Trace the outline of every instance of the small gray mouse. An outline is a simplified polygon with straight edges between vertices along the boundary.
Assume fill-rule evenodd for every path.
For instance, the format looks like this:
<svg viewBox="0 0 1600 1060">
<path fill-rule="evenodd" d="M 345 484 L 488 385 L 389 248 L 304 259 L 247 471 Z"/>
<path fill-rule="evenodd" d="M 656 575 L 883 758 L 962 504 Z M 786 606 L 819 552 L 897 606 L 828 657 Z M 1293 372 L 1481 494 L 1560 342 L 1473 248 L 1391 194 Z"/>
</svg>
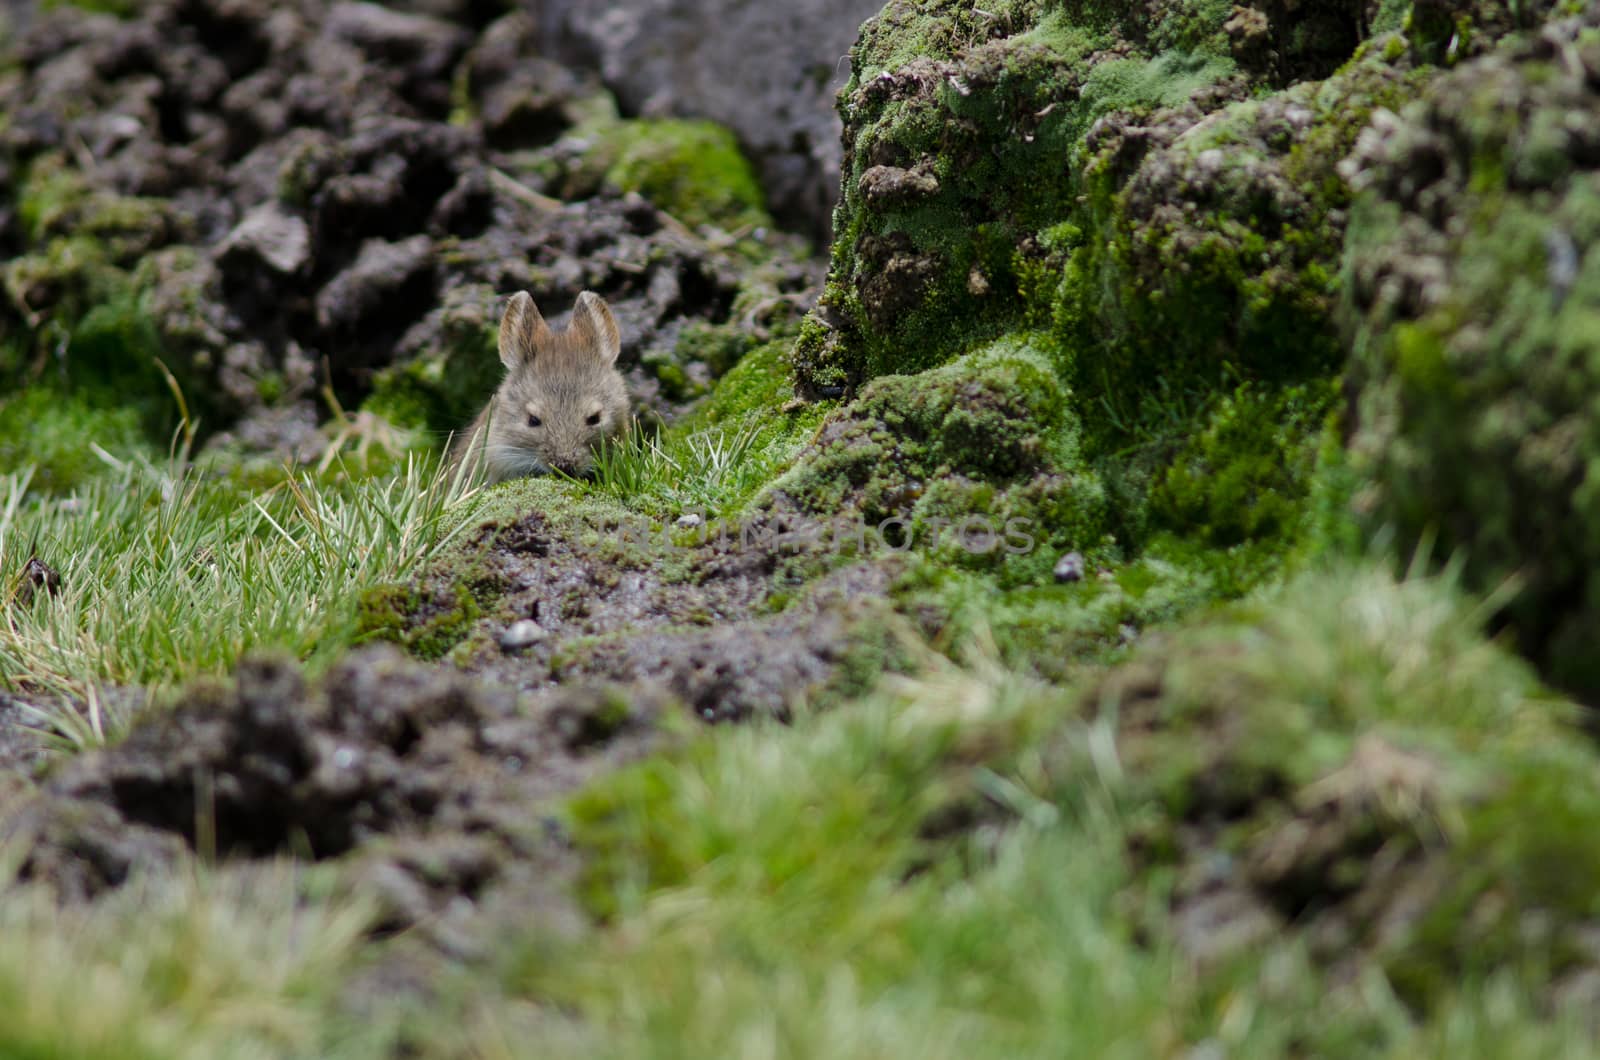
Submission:
<svg viewBox="0 0 1600 1060">
<path fill-rule="evenodd" d="M 498 348 L 506 373 L 494 396 L 453 448 L 453 465 L 475 473 L 481 467 L 488 482 L 554 470 L 581 477 L 592 471 L 594 448 L 626 427 L 630 403 L 625 381 L 615 365 L 620 351 L 620 333 L 610 308 L 601 296 L 586 290 L 578 295 L 568 327 L 558 333 L 549 328 L 528 292 L 518 292 L 510 298 L 500 323 Z"/>
</svg>

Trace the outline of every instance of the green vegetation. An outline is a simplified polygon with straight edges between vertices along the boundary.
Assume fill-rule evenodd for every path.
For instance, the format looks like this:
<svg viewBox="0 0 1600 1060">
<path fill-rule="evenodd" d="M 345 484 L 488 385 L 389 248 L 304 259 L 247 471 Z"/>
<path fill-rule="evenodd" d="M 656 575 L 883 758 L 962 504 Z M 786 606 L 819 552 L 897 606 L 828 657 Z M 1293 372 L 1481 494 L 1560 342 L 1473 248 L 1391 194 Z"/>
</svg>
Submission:
<svg viewBox="0 0 1600 1060">
<path fill-rule="evenodd" d="M 922 673 L 846 709 L 801 720 L 793 730 L 746 728 L 611 776 L 571 804 L 572 826 L 590 867 L 583 894 L 608 927 L 574 944 L 535 933 L 514 947 L 504 973 L 508 990 L 541 1006 L 508 1026 L 493 1009 L 484 1017 L 487 1055 L 534 1051 L 592 1055 L 703 1055 L 728 1042 L 762 1043 L 784 1055 L 1151 1055 L 1216 1043 L 1233 1055 L 1420 1055 L 1448 1040 L 1475 1054 L 1594 1055 L 1574 1008 L 1541 1018 L 1548 946 L 1594 914 L 1590 888 L 1561 889 L 1549 866 L 1590 846 L 1588 809 L 1549 814 L 1544 792 L 1595 789 L 1567 770 L 1594 767 L 1595 751 L 1575 742 L 1569 713 L 1541 696 L 1525 667 L 1478 632 L 1483 615 L 1442 580 L 1394 581 L 1376 568 L 1343 566 L 1295 580 L 1265 602 L 1198 626 L 1167 647 L 1152 647 L 1083 695 L 1026 680 L 981 653 L 965 667 L 926 657 Z M 1194 900 L 1183 881 L 1205 864 L 1222 865 L 1276 917 L 1274 902 L 1296 902 L 1293 858 L 1350 857 L 1358 894 L 1340 891 L 1338 866 L 1305 879 L 1333 888 L 1302 931 L 1286 926 L 1199 963 L 1184 947 L 1215 941 L 1182 934 L 1164 910 Z M 1196 850 L 1167 829 L 1225 803 L 1232 823 Z M 1375 934 L 1329 955 L 1316 942 L 1317 916 Z M 1404 870 L 1386 876 L 1366 859 L 1381 845 Z M 1497 917 L 1493 947 L 1480 951 L 1477 917 Z M 1488 836 L 1514 814 L 1520 839 Z M 1213 926 L 1223 944 L 1236 925 Z M 1411 968 L 1434 970 L 1424 987 Z M 1333 976 L 1331 959 L 1355 960 Z"/>
<path fill-rule="evenodd" d="M 1370 530 L 1393 529 L 1401 555 L 1426 547 L 1441 559 L 1460 557 L 1470 583 L 1485 593 L 1510 582 L 1520 587 L 1506 611 L 1521 644 L 1554 681 L 1589 696 L 1600 690 L 1600 662 L 1591 646 L 1600 608 L 1600 420 L 1592 399 L 1600 380 L 1600 167 L 1561 131 L 1600 121 L 1600 96 L 1578 88 L 1579 77 L 1533 45 L 1517 44 L 1447 77 L 1383 143 L 1360 155 L 1357 180 L 1370 190 L 1360 201 L 1346 258 L 1357 396 L 1352 419 L 1360 428 L 1352 449 L 1364 483 L 1360 498 Z M 1438 183 L 1453 205 L 1448 223 L 1404 187 L 1405 180 L 1443 150 L 1470 162 Z M 1415 282 L 1428 275 L 1425 297 Z"/>
<path fill-rule="evenodd" d="M 106 472 L 109 466 L 150 454 L 150 446 L 136 409 L 130 406 L 99 407 L 82 393 L 61 393 L 50 387 L 33 387 L 0 400 L 0 474 L 17 474 L 30 469 L 33 487 L 47 494 L 61 495 L 78 488 Z"/>
<path fill-rule="evenodd" d="M 440 349 L 428 351 L 411 360 L 389 366 L 378 372 L 363 407 L 401 428 L 424 430 L 439 441 L 468 428 L 502 379 L 503 368 L 498 355 L 498 320 L 480 307 L 479 313 L 446 313 L 445 342 Z M 485 291 L 483 301 L 492 306 L 497 301 L 491 292 Z"/>
<path fill-rule="evenodd" d="M 325 661 L 348 645 L 357 630 L 357 592 L 365 586 L 402 577 L 442 552 L 460 526 L 449 474 L 413 458 L 399 475 L 366 479 L 292 472 L 264 491 L 218 479 L 179 460 L 165 465 L 134 457 L 64 497 L 34 495 L 29 470 L 0 477 L 0 584 L 11 590 L 34 555 L 59 573 L 59 592 L 35 592 L 27 605 L 12 605 L 0 630 L 0 679 L 6 688 L 63 697 L 63 712 L 103 685 L 147 686 L 158 691 L 195 676 L 227 672 L 245 653 L 264 648 L 282 648 L 299 657 Z"/>
<path fill-rule="evenodd" d="M 530 653 L 504 730 L 594 743 L 552 770 L 592 778 L 576 795 L 526 809 L 575 871 L 579 920 L 516 908 L 526 868 L 463 869 L 479 939 L 440 946 L 425 978 L 404 965 L 421 940 L 344 897 L 344 858 L 295 879 L 256 869 L 171 883 L 148 879 L 66 912 L 20 883 L 1 912 L 0 1003 L 23 1014 L 0 1034 L 7 1056 L 258 1056 L 1592 1056 L 1600 977 L 1600 762 L 1586 705 L 1600 683 L 1588 641 L 1599 617 L 1600 198 L 1595 180 L 1595 30 L 1497 44 L 1551 4 L 1377 5 L 1079 0 L 893 0 L 863 32 L 845 96 L 845 191 L 823 305 L 792 335 L 697 323 L 642 366 L 687 413 L 608 445 L 588 482 L 543 476 L 470 493 L 427 460 L 355 474 L 332 457 L 315 473 L 257 469 L 154 458 L 178 382 L 153 367 L 168 343 L 133 258 L 141 205 L 90 201 L 69 172 L 36 164 L 18 203 L 30 253 L 5 270 L 13 301 L 52 308 L 0 354 L 0 373 L 36 384 L 0 402 L 0 687 L 29 693 L 23 712 L 73 746 L 111 742 L 129 719 L 102 701 L 109 685 L 167 691 L 269 647 L 321 667 L 354 643 L 389 639 L 417 658 L 495 672 L 514 593 L 538 616 L 619 598 L 679 626 L 640 637 L 671 664 L 717 671 L 714 650 L 671 658 L 670 636 L 779 628 L 818 607 L 846 633 L 824 647 L 833 670 L 785 720 L 701 729 L 663 692 L 587 664 L 639 634 L 637 616 L 571 625 Z M 648 195 L 685 223 L 735 229 L 767 222 L 747 164 L 715 126 L 609 117 L 585 123 L 564 194 L 611 184 Z M 468 420 L 499 371 L 486 286 L 447 304 L 446 347 L 380 374 L 363 416 L 333 424 L 345 442 L 377 421 L 439 433 Z M 690 536 L 688 513 L 715 523 L 790 519 L 881 534 L 879 544 L 839 557 L 760 555 L 743 567 L 622 539 L 623 519 Z M 500 727 L 453 719 L 436 738 L 506 751 Z M 646 713 L 664 738 L 647 758 L 612 742 Z M 427 996 L 384 992 L 399 977 L 431 983 Z M 142 396 L 109 403 L 91 377 Z M 34 788 L 0 776 L 0 802 Z"/>
<path fill-rule="evenodd" d="M 695 228 L 709 224 L 731 231 L 771 225 L 760 184 L 731 131 L 711 121 L 660 118 L 618 120 L 613 107 L 599 107 L 556 147 L 571 146 L 548 159 L 543 166 L 564 198 L 587 197 L 606 185 L 623 192 L 637 192 L 685 225 Z"/>
<path fill-rule="evenodd" d="M 15 1015 L 0 1030 L 0 1053 L 14 1057 L 151 1060 L 350 1055 L 381 1055 L 376 1046 L 357 1052 L 351 1041 L 381 1038 L 375 1028 L 359 1029 L 337 1013 L 336 994 L 356 966 L 355 957 L 373 917 L 369 902 L 347 899 L 306 901 L 296 873 L 284 865 L 244 874 L 143 880 L 100 903 L 64 908 L 44 890 L 12 887 L 0 907 L 0 920 L 9 943 L 0 959 L 0 1003 Z"/>
<path fill-rule="evenodd" d="M 123 18 L 130 17 L 138 12 L 139 0 L 42 0 L 41 7 L 46 10 L 62 7 L 75 7 L 86 11 L 110 14 Z"/>
<path fill-rule="evenodd" d="M 643 119 L 619 124 L 603 133 L 598 148 L 600 158 L 609 158 L 603 179 L 624 191 L 636 191 L 689 226 L 714 223 L 726 228 L 769 224 L 759 183 L 730 131 L 712 122 L 665 119 Z"/>
</svg>

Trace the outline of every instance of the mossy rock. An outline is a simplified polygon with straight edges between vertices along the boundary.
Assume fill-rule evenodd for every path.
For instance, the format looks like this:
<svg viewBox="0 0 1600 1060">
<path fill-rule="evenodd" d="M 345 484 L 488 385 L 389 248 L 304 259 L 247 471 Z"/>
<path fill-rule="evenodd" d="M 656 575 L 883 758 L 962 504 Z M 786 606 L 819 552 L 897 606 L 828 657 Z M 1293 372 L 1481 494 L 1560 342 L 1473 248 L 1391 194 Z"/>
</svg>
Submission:
<svg viewBox="0 0 1600 1060">
<path fill-rule="evenodd" d="M 710 224 L 727 230 L 771 226 L 759 180 L 731 131 L 711 121 L 674 119 L 636 119 L 620 121 L 602 112 L 576 129 L 567 143 L 583 150 L 577 159 L 567 159 L 571 152 L 558 142 L 538 166 L 562 198 L 585 197 L 607 186 L 623 192 L 635 192 L 691 228 Z"/>
<path fill-rule="evenodd" d="M 1087 427 L 1098 444 L 1115 447 L 1158 441 L 1173 422 L 1190 419 L 1241 383 L 1291 388 L 1334 377 L 1345 357 L 1333 319 L 1344 221 L 1351 194 L 1336 170 L 1376 108 L 1401 105 L 1428 75 L 1370 55 L 1325 82 L 1300 85 L 1267 98 L 1235 101 L 1201 120 L 1180 110 L 1140 120 L 1117 115 L 1088 138 L 1085 181 L 1088 218 L 1067 230 L 1041 232 L 1039 242 L 1065 258 L 1058 288 L 1043 295 L 1061 343 L 1075 352 L 1071 375 L 1076 389 L 1103 397 L 1091 407 Z"/>
<path fill-rule="evenodd" d="M 1006 335 L 1027 334 L 1072 396 L 1078 468 L 1093 469 L 1104 529 L 1125 557 L 1160 535 L 1191 536 L 1221 550 L 1271 541 L 1287 547 L 1304 533 L 1327 409 L 1345 355 L 1333 320 L 1349 191 L 1338 170 L 1372 112 L 1402 105 L 1431 75 L 1401 50 L 1365 44 L 1370 33 L 1402 21 L 1389 9 L 1318 41 L 1284 32 L 1273 44 L 1295 69 L 1332 76 L 1270 94 L 1284 68 L 1236 68 L 1231 5 L 1162 2 L 1136 11 L 1107 4 L 1000 4 L 976 13 L 954 4 L 892 4 L 864 27 L 840 106 L 845 123 L 845 176 L 829 278 L 818 309 L 803 324 L 793 357 L 800 391 L 814 397 L 847 393 L 873 379 L 921 373 Z M 940 487 L 938 505 L 960 507 L 953 487 Z M 1314 5 L 1329 27 L 1341 18 L 1333 5 Z M 1238 569 L 1266 569 L 1255 556 Z"/>
<path fill-rule="evenodd" d="M 840 532 L 857 531 L 892 548 L 920 548 L 960 566 L 1003 572 L 1009 581 L 1037 581 L 1061 548 L 1100 549 L 1107 521 L 1104 490 L 1079 455 L 1077 419 L 1052 358 L 1024 337 L 1013 337 L 980 349 L 940 369 L 913 376 L 884 376 L 865 387 L 856 401 L 830 418 L 791 471 L 773 485 L 773 497 L 815 515 L 843 521 Z"/>
<path fill-rule="evenodd" d="M 1553 24 L 1537 38 L 1511 43 L 1443 78 L 1421 103 L 1366 135 L 1349 171 L 1363 188 L 1346 260 L 1353 344 L 1353 459 L 1372 484 L 1357 497 L 1370 533 L 1394 533 L 1403 559 L 1418 550 L 1461 562 L 1471 584 L 1483 591 L 1512 590 L 1505 613 L 1523 650 L 1556 682 L 1589 696 L 1600 695 L 1600 666 L 1591 645 L 1600 611 L 1600 416 L 1592 400 L 1600 382 L 1600 90 L 1565 55 L 1600 61 L 1600 12 Z"/>
<path fill-rule="evenodd" d="M 1058 11 L 1043 14 L 1033 5 L 1001 5 L 987 21 L 952 4 L 914 6 L 895 2 L 866 24 L 852 55 L 852 78 L 841 95 L 846 151 L 830 273 L 823 301 L 796 349 L 800 384 L 814 391 L 931 367 L 1014 326 L 1023 313 L 1019 274 L 1031 254 L 1031 234 L 1072 217 L 1078 192 L 1074 163 L 1081 137 L 1097 117 L 1115 109 L 1177 104 L 1230 71 L 1228 59 L 1189 53 L 1116 59 L 1105 50 L 1126 42 Z"/>
</svg>

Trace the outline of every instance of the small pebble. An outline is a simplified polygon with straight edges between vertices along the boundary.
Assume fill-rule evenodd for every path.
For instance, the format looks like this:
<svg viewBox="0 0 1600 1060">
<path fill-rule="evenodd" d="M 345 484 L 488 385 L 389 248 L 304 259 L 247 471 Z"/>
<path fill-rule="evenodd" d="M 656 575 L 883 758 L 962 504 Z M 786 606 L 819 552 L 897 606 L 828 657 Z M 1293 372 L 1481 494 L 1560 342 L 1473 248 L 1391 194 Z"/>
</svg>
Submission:
<svg viewBox="0 0 1600 1060">
<path fill-rule="evenodd" d="M 538 623 L 530 619 L 524 619 L 514 623 L 503 632 L 499 640 L 500 647 L 505 652 L 509 653 L 526 649 L 544 638 L 545 632 Z"/>
<path fill-rule="evenodd" d="M 1085 567 L 1084 559 L 1080 553 L 1074 551 L 1063 555 L 1058 561 L 1054 568 L 1054 577 L 1056 582 L 1061 583 L 1077 582 L 1083 580 Z"/>
<path fill-rule="evenodd" d="M 694 513 L 689 513 L 680 516 L 676 521 L 676 525 L 681 529 L 692 529 L 700 527 L 704 521 L 702 516 Z"/>
</svg>

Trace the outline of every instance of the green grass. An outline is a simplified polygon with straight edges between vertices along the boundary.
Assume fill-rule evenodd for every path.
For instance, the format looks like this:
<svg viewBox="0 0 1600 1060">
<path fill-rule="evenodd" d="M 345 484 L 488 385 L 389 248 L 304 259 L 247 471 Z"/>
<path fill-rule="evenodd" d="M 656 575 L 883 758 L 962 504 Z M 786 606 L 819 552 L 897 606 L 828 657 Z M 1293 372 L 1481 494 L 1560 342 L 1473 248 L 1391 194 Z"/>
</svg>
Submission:
<svg viewBox="0 0 1600 1060">
<path fill-rule="evenodd" d="M 125 402 L 96 401 L 81 392 L 61 392 L 54 388 L 34 386 L 0 400 L 0 474 L 21 472 L 31 467 L 33 488 L 46 493 L 65 493 L 105 473 L 113 462 L 149 452 L 150 446 L 138 411 Z"/>
<path fill-rule="evenodd" d="M 757 451 L 761 431 L 751 426 L 730 429 L 712 428 L 653 435 L 635 420 L 625 434 L 598 450 L 591 486 L 641 511 L 664 514 L 676 512 L 719 513 L 740 504 L 769 480 L 770 466 Z"/>
<path fill-rule="evenodd" d="M 374 1028 L 361 1029 L 336 1012 L 340 988 L 356 968 L 356 955 L 373 918 L 369 903 L 344 899 L 306 900 L 295 869 L 285 864 L 260 867 L 241 874 L 196 873 L 174 879 L 144 879 L 97 903 L 64 907 L 41 889 L 12 886 L 0 908 L 0 928 L 8 941 L 0 955 L 0 1005 L 9 1015 L 0 1027 L 0 1055 L 21 1060 L 154 1060 L 383 1055 L 367 1042 L 379 1036 Z"/>
<path fill-rule="evenodd" d="M 573 941 L 534 929 L 508 939 L 501 979 L 506 996 L 483 1004 L 470 1031 L 482 1056 L 1182 1056 L 1197 1048 L 1228 1056 L 1597 1055 L 1578 1010 L 1547 1007 L 1551 944 L 1592 912 L 1541 897 L 1540 874 L 1592 841 L 1585 811 L 1558 815 L 1524 790 L 1529 763 L 1558 757 L 1565 791 L 1585 787 L 1570 756 L 1596 766 L 1594 750 L 1576 745 L 1570 706 L 1543 693 L 1525 665 L 1479 631 L 1486 611 L 1440 578 L 1399 581 L 1364 563 L 1311 574 L 1156 644 L 1129 665 L 1158 668 L 1162 723 L 1153 731 L 1122 719 L 1108 693 L 1036 682 L 1004 667 L 981 641 L 962 666 L 928 655 L 917 678 L 893 679 L 868 699 L 784 726 L 746 725 L 602 779 L 571 804 L 568 822 L 589 866 L 580 893 L 604 926 Z M 1183 811 L 1172 795 L 1214 782 L 1204 770 L 1277 768 L 1308 793 L 1351 783 L 1361 737 L 1386 741 L 1435 765 L 1426 791 L 1405 775 L 1377 774 L 1371 810 L 1398 843 L 1421 828 L 1445 883 L 1413 894 L 1425 907 L 1372 940 L 1353 977 L 1334 973 L 1291 925 L 1243 951 L 1203 964 L 1177 944 L 1169 910 L 1180 874 L 1148 849 L 1152 819 L 1175 825 Z M 1303 800 L 1263 795 L 1213 857 L 1247 859 Z M 1528 837 L 1489 858 L 1474 836 L 1509 815 Z M 1404 991 L 1407 963 L 1422 960 L 1443 979 L 1436 995 Z M 1524 934 L 1504 933 L 1492 896 L 1510 895 Z M 1554 916 L 1558 930 L 1529 934 L 1526 925 Z"/>
<path fill-rule="evenodd" d="M 128 459 L 64 497 L 34 494 L 29 469 L 0 477 L 0 584 L 9 593 L 33 554 L 60 574 L 59 593 L 37 592 L 29 605 L 13 604 L 0 628 L 0 687 L 62 698 L 58 728 L 74 741 L 86 736 L 67 700 L 87 701 L 95 688 L 108 685 L 144 686 L 158 693 L 197 675 L 223 673 L 250 650 L 279 649 L 319 664 L 348 645 L 356 630 L 356 597 L 368 585 L 400 579 L 441 553 L 459 531 L 464 510 L 456 481 L 431 459 L 409 458 L 396 474 L 367 477 L 328 471 L 278 473 L 276 485 L 256 489 L 176 459 L 165 463 Z M 99 721 L 87 731 L 93 742 L 115 734 Z"/>
</svg>

